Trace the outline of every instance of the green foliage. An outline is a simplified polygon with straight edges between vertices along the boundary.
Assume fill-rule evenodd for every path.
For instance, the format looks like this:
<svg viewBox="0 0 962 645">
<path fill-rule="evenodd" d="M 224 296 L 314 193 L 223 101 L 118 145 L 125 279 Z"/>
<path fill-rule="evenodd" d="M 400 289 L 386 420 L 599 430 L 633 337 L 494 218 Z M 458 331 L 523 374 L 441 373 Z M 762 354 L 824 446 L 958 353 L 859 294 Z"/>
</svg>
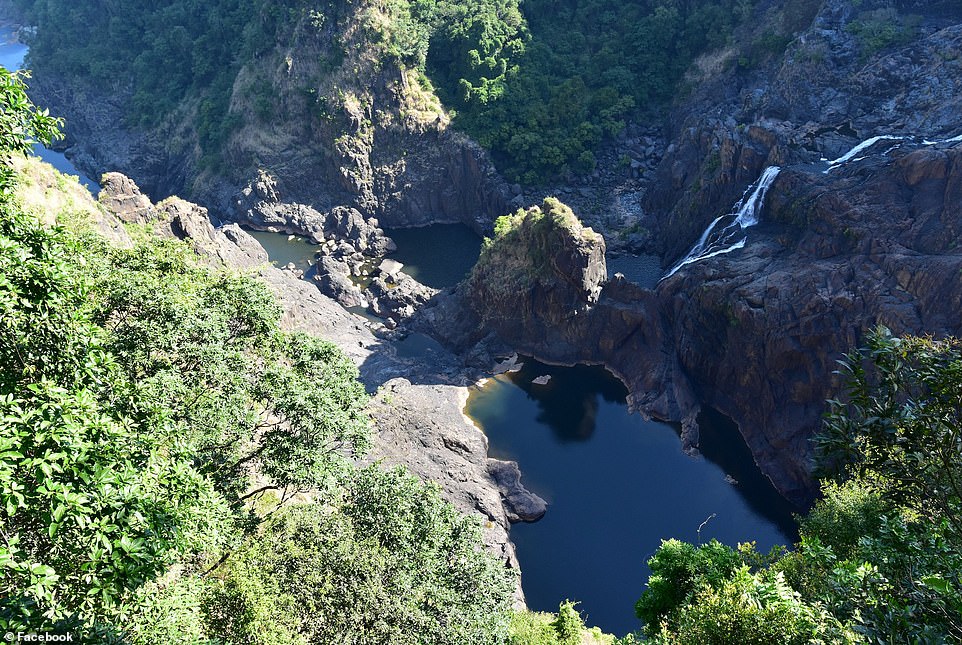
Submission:
<svg viewBox="0 0 962 645">
<path fill-rule="evenodd" d="M 196 124 L 200 145 L 211 160 L 220 150 L 235 122 L 227 109 L 234 80 L 241 65 L 274 44 L 278 33 L 288 22 L 291 10 L 303 4 L 298 0 L 283 2 L 228 0 L 201 2 L 188 0 L 136 1 L 113 7 L 100 2 L 77 3 L 70 0 L 16 0 L 38 30 L 29 40 L 31 61 L 42 61 L 44 68 L 71 76 L 82 76 L 106 89 L 130 87 L 131 95 L 127 116 L 133 125 L 155 125 L 181 106 L 186 94 L 196 99 Z"/>
<path fill-rule="evenodd" d="M 579 613 L 575 608 L 575 603 L 567 601 L 560 605 L 558 613 L 552 625 L 557 635 L 559 645 L 580 645 L 582 638 L 582 633 L 585 627 L 584 623 Z"/>
<path fill-rule="evenodd" d="M 787 585 L 781 575 L 770 576 L 751 575 L 746 565 L 737 569 L 729 578 L 713 585 L 702 585 L 692 599 L 681 608 L 676 627 L 662 626 L 662 630 L 653 640 L 662 643 L 700 645 L 710 643 L 737 643 L 747 645 L 766 645 L 772 643 L 799 645 L 814 643 L 838 644 L 859 642 L 856 634 L 844 628 L 822 607 L 805 604 L 797 593 Z"/>
<path fill-rule="evenodd" d="M 956 532 L 962 534 L 962 459 L 959 448 L 962 436 L 962 343 L 952 339 L 937 341 L 921 338 L 895 338 L 883 327 L 867 335 L 865 348 L 849 354 L 840 365 L 847 380 L 847 401 L 831 400 L 825 426 L 816 443 L 824 474 L 840 481 L 857 478 L 879 488 L 890 499 L 913 510 L 922 516 L 939 516 L 949 521 Z"/>
<path fill-rule="evenodd" d="M 801 540 L 794 550 L 766 561 L 745 560 L 759 570 L 718 568 L 711 578 L 692 576 L 695 546 L 666 542 L 651 561 L 653 575 L 637 607 L 648 634 L 670 643 L 737 642 L 959 642 L 962 638 L 962 534 L 960 530 L 962 451 L 962 342 L 952 339 L 895 338 L 882 327 L 866 335 L 865 347 L 851 353 L 840 363 L 846 380 L 846 399 L 829 401 L 829 411 L 817 443 L 823 478 L 823 497 L 800 523 Z"/>
<path fill-rule="evenodd" d="M 30 100 L 26 93 L 25 79 L 31 77 L 28 71 L 11 72 L 0 66 L 0 163 L 0 199 L 6 200 L 10 191 L 13 174 L 9 167 L 9 159 L 11 155 L 23 155 L 28 153 L 36 142 L 49 145 L 53 140 L 61 137 L 59 129 L 62 125 L 62 120 L 50 116 L 47 110 L 37 108 Z"/>
<path fill-rule="evenodd" d="M 11 600 L 0 611 L 0 622 L 7 628 L 32 628 L 77 620 L 93 627 L 97 619 L 118 612 L 127 592 L 162 572 L 180 554 L 223 548 L 223 532 L 231 525 L 227 505 L 192 464 L 190 446 L 174 433 L 162 435 L 153 428 L 164 423 L 150 414 L 131 414 L 126 383 L 115 357 L 106 348 L 110 334 L 92 321 L 91 284 L 84 243 L 61 232 L 47 230 L 5 203 L 0 221 L 0 262 L 4 268 L 0 289 L 0 494 L 0 531 L 5 539 L 0 551 L 0 594 Z"/>
<path fill-rule="evenodd" d="M 509 629 L 508 645 L 612 645 L 616 642 L 613 636 L 604 634 L 597 628 L 587 629 L 581 616 L 576 607 L 577 603 L 566 601 L 559 606 L 557 614 L 523 611 L 517 611 L 512 614 Z M 624 645 L 631 645 L 632 641 L 626 641 Z"/>
<path fill-rule="evenodd" d="M 717 586 L 743 564 L 738 552 L 714 540 L 699 547 L 673 539 L 664 541 L 648 563 L 651 572 L 647 588 L 635 606 L 636 615 L 645 623 L 647 632 L 652 635 L 664 622 L 673 627 L 678 623 L 679 613 L 694 592 L 703 586 Z"/>
<path fill-rule="evenodd" d="M 259 634 L 263 625 L 282 624 L 287 616 L 292 630 L 308 642 L 394 643 L 503 643 L 513 587 L 512 577 L 502 564 L 481 548 L 480 525 L 442 500 L 436 486 L 427 486 L 401 471 L 385 472 L 375 465 L 355 472 L 337 494 L 322 501 L 294 506 L 279 515 L 247 542 L 222 575 L 222 587 L 212 606 L 246 607 L 244 612 L 229 611 L 234 621 L 218 634 L 235 643 Z"/>
<path fill-rule="evenodd" d="M 493 151 L 500 168 L 510 179 L 536 184 L 569 173 L 588 173 L 594 169 L 592 151 L 603 138 L 617 134 L 632 111 L 658 109 L 674 96 L 678 82 L 696 56 L 725 44 L 736 24 L 749 14 L 744 2 L 720 0 L 692 3 L 669 0 L 634 0 L 616 3 L 593 0 L 588 2 L 528 0 L 522 6 L 527 24 L 517 21 L 515 4 L 500 11 L 497 17 L 505 16 L 498 28 L 487 28 L 481 47 L 472 47 L 442 34 L 432 39 L 426 65 L 444 102 L 458 111 L 455 123 Z M 485 26 L 496 22 L 488 17 Z"/>
<path fill-rule="evenodd" d="M 6 201 L 0 223 L 0 535 L 0 627 L 17 631 L 64 628 L 93 642 L 165 643 L 170 642 L 326 643 L 336 633 L 355 642 L 505 642 L 515 578 L 482 544 L 480 524 L 442 500 L 438 489 L 400 471 L 385 472 L 374 466 L 356 471 L 351 461 L 368 445 L 367 399 L 352 363 L 327 341 L 278 330 L 279 309 L 262 284 L 251 279 L 199 266 L 189 250 L 180 244 L 147 240 L 132 249 L 111 249 L 98 239 L 45 228 Z"/>
<path fill-rule="evenodd" d="M 501 169 L 510 178 L 536 184 L 569 173 L 590 173 L 595 169 L 592 151 L 603 138 L 619 133 L 633 109 L 657 110 L 672 98 L 683 74 L 698 54 L 725 45 L 734 27 L 750 13 L 750 0 L 707 0 L 697 3 L 668 0 L 631 0 L 626 2 L 521 0 L 394 0 L 310 5 L 299 0 L 268 2 L 171 0 L 125 3 L 123 17 L 101 3 L 76 3 L 69 0 L 16 0 L 39 28 L 31 43 L 31 57 L 58 72 L 86 77 L 104 87 L 132 87 L 128 118 L 135 124 L 154 125 L 187 104 L 196 111 L 197 134 L 207 162 L 213 163 L 240 117 L 227 110 L 239 68 L 276 44 L 293 45 L 296 25 L 308 23 L 316 29 L 347 29 L 345 16 L 350 14 L 369 53 L 427 73 L 458 125 L 493 151 Z M 255 100 L 255 114 L 270 115 L 269 105 Z"/>
<path fill-rule="evenodd" d="M 904 24 L 894 8 L 882 9 L 862 12 L 857 19 L 846 25 L 846 30 L 854 36 L 858 42 L 862 58 L 866 59 L 886 48 L 896 45 L 904 44 L 910 41 L 914 35 L 914 29 Z"/>
</svg>

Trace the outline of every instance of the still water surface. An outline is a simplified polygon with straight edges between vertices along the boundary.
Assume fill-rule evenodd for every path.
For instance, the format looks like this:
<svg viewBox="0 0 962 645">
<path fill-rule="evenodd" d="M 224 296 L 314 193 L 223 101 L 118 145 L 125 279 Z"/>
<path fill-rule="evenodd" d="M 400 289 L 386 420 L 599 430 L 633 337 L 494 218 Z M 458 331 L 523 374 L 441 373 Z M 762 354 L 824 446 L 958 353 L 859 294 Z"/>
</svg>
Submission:
<svg viewBox="0 0 962 645">
<path fill-rule="evenodd" d="M 304 237 L 290 235 L 283 233 L 278 233 L 245 229 L 247 233 L 256 239 L 266 251 L 271 262 L 276 266 L 283 267 L 292 263 L 298 269 L 305 271 L 314 263 L 314 258 L 320 247 L 311 243 Z"/>
<path fill-rule="evenodd" d="M 435 224 L 423 227 L 398 229 L 385 229 L 385 233 L 394 240 L 399 248 L 389 256 L 405 265 L 403 271 L 425 285 L 440 289 L 452 287 L 465 278 L 479 257 L 482 239 L 464 224 Z"/>
<path fill-rule="evenodd" d="M 17 36 L 17 26 L 7 23 L 0 23 L 0 65 L 9 71 L 15 71 L 21 69 L 28 50 L 27 46 L 19 42 Z M 82 185 L 86 186 L 95 196 L 99 193 L 99 185 L 82 173 L 61 153 L 38 144 L 34 146 L 34 154 L 53 166 L 63 174 L 76 176 Z"/>
<path fill-rule="evenodd" d="M 625 387 L 601 367 L 553 367 L 527 359 L 521 372 L 495 378 L 472 393 L 465 410 L 489 436 L 491 457 L 518 460 L 525 485 L 548 501 L 548 512 L 538 523 L 514 525 L 510 534 L 518 549 L 523 587 L 531 609 L 553 611 L 565 599 L 579 600 L 589 623 L 621 636 L 640 627 L 632 609 L 648 578 L 646 562 L 664 539 L 676 538 L 696 543 L 699 525 L 713 514 L 717 515 L 701 531 L 702 542 L 714 538 L 731 545 L 754 540 L 760 550 L 791 542 L 793 537 L 792 511 L 755 467 L 740 437 L 722 423 L 706 423 L 711 459 L 690 457 L 683 453 L 677 430 L 666 424 L 646 421 L 627 410 Z M 546 386 L 531 383 L 542 374 L 552 376 Z M 736 485 L 726 478 L 726 474 L 739 480 Z"/>
</svg>

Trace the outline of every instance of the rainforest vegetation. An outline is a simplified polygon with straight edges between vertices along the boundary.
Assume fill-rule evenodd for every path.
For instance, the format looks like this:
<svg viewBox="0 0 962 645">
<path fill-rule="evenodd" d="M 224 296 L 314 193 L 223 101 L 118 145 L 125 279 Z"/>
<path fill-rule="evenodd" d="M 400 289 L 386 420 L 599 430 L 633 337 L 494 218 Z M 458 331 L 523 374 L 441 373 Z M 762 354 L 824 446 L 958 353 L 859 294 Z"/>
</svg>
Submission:
<svg viewBox="0 0 962 645">
<path fill-rule="evenodd" d="M 131 91 L 127 117 L 132 124 L 153 125 L 180 109 L 195 108 L 199 143 L 206 152 L 214 155 L 243 116 L 229 111 L 232 88 L 240 66 L 257 60 L 300 25 L 341 34 L 343 23 L 367 12 L 387 16 L 368 21 L 366 50 L 421 72 L 454 116 L 454 123 L 492 151 L 503 173 L 516 180 L 535 183 L 571 173 L 588 173 L 595 169 L 594 150 L 601 141 L 618 133 L 632 113 L 658 111 L 673 97 L 686 70 L 698 55 L 727 45 L 734 29 L 749 16 L 754 0 L 631 0 L 626 2 L 517 0 L 364 0 L 311 3 L 302 0 L 189 2 L 182 0 L 125 3 L 16 0 L 39 28 L 30 40 L 31 58 L 69 76 L 86 78 L 108 90 Z M 335 49 L 346 46 L 335 37 Z"/>
<path fill-rule="evenodd" d="M 17 196 L 30 177 L 16 176 L 8 161 L 55 137 L 61 124 L 26 98 L 22 74 L 0 73 L 0 416 L 0 627 L 12 632 L 56 630 L 99 643 L 500 643 L 544 645 L 615 641 L 584 627 L 575 603 L 564 603 L 556 615 L 514 611 L 515 576 L 482 546 L 480 524 L 444 502 L 438 489 L 401 470 L 358 465 L 371 441 L 366 394 L 352 362 L 326 340 L 280 329 L 280 310 L 266 286 L 251 276 L 203 265 L 188 248 L 132 227 L 133 247 L 111 247 L 76 214 L 33 212 Z M 649 562 L 652 574 L 635 607 L 644 628 L 620 642 L 703 643 L 962 642 L 962 342 L 898 337 L 879 327 L 841 362 L 847 390 L 832 402 L 817 441 L 822 497 L 799 523 L 801 540 L 790 548 L 761 554 L 752 547 L 665 541 Z M 491 148 L 508 174 L 528 182 L 592 169 L 594 147 L 635 110 L 656 109 L 675 94 L 690 61 L 706 49 L 721 47 L 751 6 L 741 1 L 559 2 L 390 0 L 377 6 L 395 18 L 379 42 L 387 55 L 422 72 L 455 115 L 454 122 Z M 171 116 L 188 92 L 195 97 L 201 145 L 216 149 L 233 127 L 228 98 L 238 68 L 310 12 L 317 30 L 345 18 L 352 3 L 240 2 L 85 3 L 20 1 L 39 24 L 57 19 L 63 28 L 35 32 L 31 54 L 74 74 L 133 91 L 129 119 L 146 126 Z M 522 237 L 521 216 L 500 219 L 493 244 Z"/>
</svg>

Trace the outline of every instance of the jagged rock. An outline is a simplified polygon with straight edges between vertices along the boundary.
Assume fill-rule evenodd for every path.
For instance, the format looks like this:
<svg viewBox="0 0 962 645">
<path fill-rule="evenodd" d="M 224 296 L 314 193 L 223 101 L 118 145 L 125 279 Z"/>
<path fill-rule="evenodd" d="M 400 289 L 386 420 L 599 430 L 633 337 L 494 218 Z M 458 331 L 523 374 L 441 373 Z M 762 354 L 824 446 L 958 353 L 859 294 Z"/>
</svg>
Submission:
<svg viewBox="0 0 962 645">
<path fill-rule="evenodd" d="M 440 291 L 422 284 L 413 278 L 403 273 L 399 273 L 388 282 L 388 276 L 380 275 L 373 280 L 365 293 L 371 304 L 371 309 L 374 314 L 385 318 L 389 317 L 398 322 L 411 317 L 418 309 L 437 295 Z"/>
<path fill-rule="evenodd" d="M 513 461 L 505 461 L 488 458 L 487 463 L 487 470 L 497 485 L 502 497 L 509 521 L 513 523 L 521 521 L 526 522 L 535 522 L 543 517 L 547 509 L 547 504 L 542 498 L 526 489 L 521 483 L 521 473 L 517 463 Z"/>
<path fill-rule="evenodd" d="M 200 256 L 210 263 L 241 267 L 257 266 L 268 261 L 268 256 L 260 245 L 236 225 L 231 225 L 225 228 L 214 228 L 206 209 L 176 197 L 171 197 L 155 205 L 142 193 L 134 181 L 118 173 L 106 173 L 103 178 L 103 186 L 99 198 L 101 206 L 125 222 L 150 226 L 156 235 L 187 241 Z"/>
<path fill-rule="evenodd" d="M 353 307 L 362 306 L 366 301 L 362 291 L 350 280 L 350 267 L 344 262 L 329 256 L 323 256 L 318 260 L 313 278 L 318 285 L 322 293 L 346 307 Z"/>
<path fill-rule="evenodd" d="M 393 280 L 397 278 L 399 273 L 404 265 L 396 260 L 388 259 L 384 259 L 378 266 L 378 270 L 384 275 L 392 279 Z"/>
<path fill-rule="evenodd" d="M 125 223 L 138 224 L 147 224 L 153 222 L 158 216 L 151 200 L 143 194 L 135 182 L 123 174 L 115 172 L 103 173 L 101 181 L 101 191 L 99 195 L 99 200 L 101 204 Z"/>
<path fill-rule="evenodd" d="M 397 248 L 393 241 L 386 237 L 379 227 L 376 219 L 366 219 L 355 208 L 336 207 L 327 214 L 324 228 L 325 234 L 333 235 L 335 239 L 348 241 L 355 250 L 374 256 L 381 256 Z"/>
<path fill-rule="evenodd" d="M 234 202 L 234 218 L 243 224 L 259 230 L 283 231 L 304 236 L 319 244 L 332 240 L 337 244 L 344 244 L 354 252 L 364 253 L 371 256 L 380 256 L 397 248 L 394 242 L 384 235 L 375 218 L 365 219 L 357 209 L 346 207 L 336 207 L 324 214 L 305 204 L 283 201 L 284 190 L 277 177 L 261 169 L 255 179 L 240 191 Z"/>
<path fill-rule="evenodd" d="M 461 510 L 468 513 L 480 513 L 484 519 L 483 527 L 486 542 L 498 549 L 501 556 L 514 568 L 518 566 L 513 546 L 508 539 L 509 518 L 513 512 L 505 508 L 507 501 L 490 473 L 486 436 L 461 413 L 467 397 L 466 388 L 441 385 L 419 386 L 402 377 L 383 383 L 374 399 L 371 414 L 379 433 L 369 459 L 382 459 L 386 465 L 403 464 L 424 479 L 439 483 L 447 498 Z M 527 502 L 533 512 L 538 498 L 532 496 Z"/>
<path fill-rule="evenodd" d="M 602 282 L 606 279 L 605 246 L 603 238 L 589 228 L 585 228 L 568 208 L 555 199 L 547 198 L 542 205 L 513 215 L 512 230 L 496 240 L 482 255 L 464 287 L 466 294 L 465 302 L 475 311 L 485 326 L 507 337 L 516 338 L 521 335 L 528 339 L 555 337 L 558 330 L 584 316 L 599 299 Z"/>
</svg>

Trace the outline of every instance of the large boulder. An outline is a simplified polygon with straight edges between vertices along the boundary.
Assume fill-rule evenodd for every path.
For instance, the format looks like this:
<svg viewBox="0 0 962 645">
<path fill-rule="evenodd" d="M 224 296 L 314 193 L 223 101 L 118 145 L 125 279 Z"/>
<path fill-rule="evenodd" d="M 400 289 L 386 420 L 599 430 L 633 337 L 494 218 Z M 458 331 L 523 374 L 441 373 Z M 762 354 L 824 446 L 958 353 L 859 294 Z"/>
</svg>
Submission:
<svg viewBox="0 0 962 645">
<path fill-rule="evenodd" d="M 559 334 L 559 328 L 577 323 L 599 300 L 602 284 L 607 278 L 604 238 L 583 225 L 569 208 L 554 198 L 547 198 L 540 207 L 536 206 L 499 219 L 496 224 L 495 237 L 483 250 L 480 258 L 463 287 L 468 305 L 472 307 L 486 326 L 508 337 L 535 340 Z"/>
</svg>

